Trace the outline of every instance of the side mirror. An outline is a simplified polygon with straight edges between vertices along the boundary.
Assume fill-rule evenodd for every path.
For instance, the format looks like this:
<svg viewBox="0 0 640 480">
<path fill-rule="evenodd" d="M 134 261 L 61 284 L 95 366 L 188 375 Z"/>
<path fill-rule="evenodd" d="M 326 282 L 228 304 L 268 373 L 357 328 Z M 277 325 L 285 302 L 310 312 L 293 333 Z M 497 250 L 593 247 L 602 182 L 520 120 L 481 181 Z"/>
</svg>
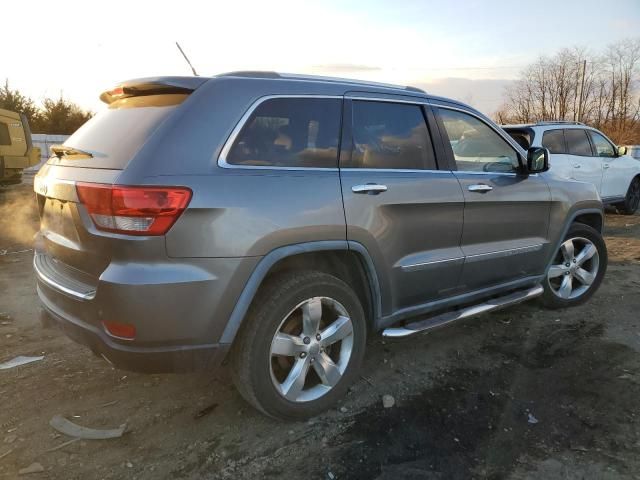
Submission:
<svg viewBox="0 0 640 480">
<path fill-rule="evenodd" d="M 549 153 L 546 148 L 538 147 L 530 147 L 527 152 L 527 173 L 535 173 L 544 172 L 549 169 Z"/>
<path fill-rule="evenodd" d="M 617 147 L 617 156 L 622 156 L 627 155 L 628 151 L 628 148 L 625 146 L 619 146 L 621 147 Z"/>
</svg>

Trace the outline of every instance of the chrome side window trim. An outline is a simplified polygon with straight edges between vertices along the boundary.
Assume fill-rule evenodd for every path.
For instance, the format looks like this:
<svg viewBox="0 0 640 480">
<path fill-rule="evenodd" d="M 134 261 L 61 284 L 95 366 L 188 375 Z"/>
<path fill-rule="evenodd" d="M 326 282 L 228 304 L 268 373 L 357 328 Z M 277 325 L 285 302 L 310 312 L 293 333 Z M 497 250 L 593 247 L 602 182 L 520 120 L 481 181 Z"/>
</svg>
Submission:
<svg viewBox="0 0 640 480">
<path fill-rule="evenodd" d="M 339 169 L 342 171 L 352 171 L 370 173 L 376 172 L 389 173 L 417 173 L 440 174 L 444 174 L 448 175 L 453 172 L 450 170 L 444 170 L 422 169 L 409 169 L 375 168 L 367 168 L 347 167 L 343 167 Z"/>
<path fill-rule="evenodd" d="M 464 174 L 475 175 L 506 176 L 510 176 L 514 177 L 520 174 L 517 172 L 495 172 L 473 171 L 456 170 L 450 172 L 456 173 L 460 173 Z M 538 176 L 538 173 L 534 173 L 532 174 L 528 174 L 528 176 L 533 177 Z"/>
<path fill-rule="evenodd" d="M 389 103 L 398 103 L 409 104 L 419 106 L 429 105 L 428 98 L 422 98 L 418 97 L 414 100 L 397 99 L 389 98 L 358 96 L 345 95 L 345 99 L 360 101 L 384 102 Z"/>
<path fill-rule="evenodd" d="M 285 94 L 278 94 L 274 95 L 269 95 L 258 98 L 247 110 L 238 122 L 227 139 L 218 157 L 217 162 L 219 167 L 230 169 L 274 170 L 303 171 L 338 171 L 338 167 L 291 167 L 259 165 L 241 165 L 229 164 L 226 159 L 238 136 L 253 113 L 261 104 L 271 99 L 286 98 L 339 99 L 343 99 L 343 96 L 331 95 L 321 95 Z M 338 161 L 336 157 L 336 166 Z"/>
</svg>

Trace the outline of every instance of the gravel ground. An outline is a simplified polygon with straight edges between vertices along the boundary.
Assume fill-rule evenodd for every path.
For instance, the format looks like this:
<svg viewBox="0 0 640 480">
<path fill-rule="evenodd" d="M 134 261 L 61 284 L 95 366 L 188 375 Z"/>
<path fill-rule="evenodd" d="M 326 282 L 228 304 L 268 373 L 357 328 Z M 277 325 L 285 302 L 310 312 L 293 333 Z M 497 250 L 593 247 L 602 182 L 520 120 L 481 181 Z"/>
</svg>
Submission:
<svg viewBox="0 0 640 480">
<path fill-rule="evenodd" d="M 535 301 L 408 339 L 391 341 L 372 334 L 361 378 L 337 408 L 305 423 L 280 423 L 264 417 L 249 407 L 232 387 L 228 371 L 175 375 L 145 375 L 116 370 L 57 331 L 40 327 L 31 263 L 30 239 L 38 223 L 29 186 L 0 188 L 0 363 L 19 355 L 45 355 L 42 361 L 0 372 L 0 478 L 100 479 L 105 478 L 323 478 L 440 479 L 451 478 L 640 479 L 640 218 L 607 214 L 605 236 L 610 252 L 610 266 L 601 289 L 587 305 L 564 311 L 543 310 Z M 110 440 L 78 441 L 53 450 L 71 439 L 50 428 L 49 420 L 58 413 L 79 424 L 97 428 L 112 428 L 127 423 L 125 436 Z M 43 472 L 20 476 L 19 471 L 37 462 Z M 384 409 L 382 395 L 393 395 L 396 405 Z"/>
</svg>

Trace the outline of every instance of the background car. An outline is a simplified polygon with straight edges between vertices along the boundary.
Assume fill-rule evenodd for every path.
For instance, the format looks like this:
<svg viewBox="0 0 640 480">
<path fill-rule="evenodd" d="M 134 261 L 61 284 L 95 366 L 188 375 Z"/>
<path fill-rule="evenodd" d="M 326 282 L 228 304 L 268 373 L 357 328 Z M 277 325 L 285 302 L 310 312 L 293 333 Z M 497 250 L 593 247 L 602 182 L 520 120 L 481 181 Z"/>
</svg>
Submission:
<svg viewBox="0 0 640 480">
<path fill-rule="evenodd" d="M 627 151 L 627 155 L 629 155 L 638 160 L 640 160 L 640 145 L 628 145 L 627 147 L 626 145 Z"/>
<path fill-rule="evenodd" d="M 604 204 L 614 205 L 622 214 L 635 214 L 640 203 L 640 162 L 629 154 L 627 147 L 618 147 L 601 132 L 578 122 L 551 121 L 520 125 L 506 125 L 502 127 L 524 148 L 540 146 L 549 149 L 551 172 L 563 178 L 592 183 L 596 186 Z"/>
</svg>

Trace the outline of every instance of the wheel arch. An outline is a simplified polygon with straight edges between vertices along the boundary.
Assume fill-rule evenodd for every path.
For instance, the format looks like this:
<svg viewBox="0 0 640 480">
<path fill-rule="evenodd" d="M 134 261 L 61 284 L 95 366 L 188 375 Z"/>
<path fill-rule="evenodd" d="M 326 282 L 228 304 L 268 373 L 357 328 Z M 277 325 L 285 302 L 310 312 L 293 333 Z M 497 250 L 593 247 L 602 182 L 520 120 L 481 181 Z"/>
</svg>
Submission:
<svg viewBox="0 0 640 480">
<path fill-rule="evenodd" d="M 252 302 L 261 285 L 271 276 L 281 272 L 297 269 L 313 269 L 334 275 L 351 285 L 363 304 L 369 326 L 373 328 L 377 319 L 381 314 L 381 299 L 378 275 L 372 259 L 365 247 L 355 241 L 318 241 L 284 246 L 273 250 L 262 258 L 251 274 L 238 299 L 219 341 L 222 344 L 232 344 Z"/>
<path fill-rule="evenodd" d="M 595 229 L 601 234 L 604 223 L 604 214 L 602 208 L 590 208 L 580 208 L 575 210 L 568 215 L 560 235 L 554 243 L 553 247 L 550 251 L 550 253 L 545 270 L 545 278 L 550 267 L 553 261 L 553 259 L 563 240 L 567 234 L 571 226 L 576 223 L 580 223 L 588 225 Z M 599 225 L 599 228 L 593 225 Z"/>
</svg>

